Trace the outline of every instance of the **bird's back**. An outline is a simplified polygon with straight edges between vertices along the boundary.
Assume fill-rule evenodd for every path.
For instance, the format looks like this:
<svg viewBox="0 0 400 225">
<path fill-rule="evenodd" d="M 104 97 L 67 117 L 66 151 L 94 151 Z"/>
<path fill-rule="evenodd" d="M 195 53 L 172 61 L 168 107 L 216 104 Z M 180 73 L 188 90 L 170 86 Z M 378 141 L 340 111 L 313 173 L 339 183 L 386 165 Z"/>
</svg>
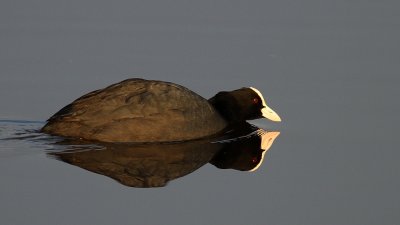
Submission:
<svg viewBox="0 0 400 225">
<path fill-rule="evenodd" d="M 153 142 L 176 141 L 195 139 L 211 135 L 217 133 L 225 128 L 226 123 L 207 100 L 186 88 L 179 85 L 167 82 L 145 80 L 141 79 L 129 79 L 99 90 L 91 92 L 79 98 L 63 108 L 49 119 L 47 124 L 42 128 L 43 132 L 57 135 L 111 142 Z"/>
</svg>

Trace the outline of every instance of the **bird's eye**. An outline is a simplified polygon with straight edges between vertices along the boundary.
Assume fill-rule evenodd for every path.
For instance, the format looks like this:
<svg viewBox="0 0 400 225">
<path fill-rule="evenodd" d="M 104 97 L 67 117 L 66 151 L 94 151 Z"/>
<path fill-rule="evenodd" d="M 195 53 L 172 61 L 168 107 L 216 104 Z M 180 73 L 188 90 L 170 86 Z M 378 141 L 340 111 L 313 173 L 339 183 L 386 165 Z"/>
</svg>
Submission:
<svg viewBox="0 0 400 225">
<path fill-rule="evenodd" d="M 253 98 L 252 102 L 254 103 L 252 104 L 258 104 L 259 100 L 258 98 Z"/>
</svg>

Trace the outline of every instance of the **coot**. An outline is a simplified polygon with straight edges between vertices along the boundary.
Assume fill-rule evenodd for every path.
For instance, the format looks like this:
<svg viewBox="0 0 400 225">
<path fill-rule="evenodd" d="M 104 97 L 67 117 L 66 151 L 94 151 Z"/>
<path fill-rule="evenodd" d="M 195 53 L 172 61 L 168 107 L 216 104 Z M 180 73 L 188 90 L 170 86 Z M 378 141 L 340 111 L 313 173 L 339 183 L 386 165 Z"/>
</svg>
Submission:
<svg viewBox="0 0 400 225">
<path fill-rule="evenodd" d="M 264 117 L 274 121 L 281 121 L 280 117 L 271 109 L 267 106 L 261 93 L 256 88 L 242 88 L 237 90 L 220 92 L 208 100 L 182 86 L 168 82 L 134 78 L 125 80 L 102 89 L 94 91 L 82 96 L 60 110 L 47 120 L 47 124 L 41 129 L 42 132 L 54 135 L 106 142 L 159 142 L 182 141 L 201 138 L 217 134 L 230 125 L 250 120 Z"/>
</svg>

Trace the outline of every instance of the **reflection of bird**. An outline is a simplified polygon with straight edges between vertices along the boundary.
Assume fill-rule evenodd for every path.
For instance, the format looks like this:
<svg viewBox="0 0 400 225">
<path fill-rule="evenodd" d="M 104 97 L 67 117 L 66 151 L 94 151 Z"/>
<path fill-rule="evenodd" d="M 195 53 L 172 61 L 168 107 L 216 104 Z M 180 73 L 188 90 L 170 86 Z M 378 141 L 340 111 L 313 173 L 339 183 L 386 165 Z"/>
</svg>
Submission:
<svg viewBox="0 0 400 225">
<path fill-rule="evenodd" d="M 223 139 L 229 139 L 229 141 L 221 141 L 201 140 L 176 143 L 151 144 L 107 143 L 97 143 L 94 145 L 90 142 L 78 142 L 73 140 L 59 145 L 64 151 L 59 152 L 55 151 L 48 154 L 58 159 L 68 163 L 96 173 L 104 175 L 112 178 L 124 185 L 134 187 L 161 187 L 166 185 L 169 181 L 189 174 L 209 162 L 220 168 L 230 168 L 240 170 L 253 170 L 259 167 L 263 160 L 263 156 L 280 132 L 268 132 L 250 125 L 248 123 L 235 128 L 240 129 L 223 136 Z M 269 137 L 267 148 L 263 149 L 264 137 Z"/>
<path fill-rule="evenodd" d="M 168 181 L 184 176 L 196 170 L 208 162 L 219 148 L 218 144 L 202 143 L 183 142 L 183 143 L 149 144 L 137 145 L 139 144 L 107 144 L 103 143 L 103 150 L 85 149 L 85 145 L 80 146 L 75 143 L 72 151 L 56 152 L 49 153 L 58 159 L 68 163 L 96 173 L 104 175 L 112 178 L 124 185 L 134 187 L 161 187 L 166 185 Z"/>
<path fill-rule="evenodd" d="M 129 79 L 102 89 L 86 94 L 63 108 L 51 117 L 42 129 L 43 132 L 56 135 L 108 142 L 161 142 L 191 140 L 214 135 L 221 132 L 229 125 L 247 120 L 265 117 L 274 121 L 280 121 L 279 116 L 267 106 L 261 93 L 256 88 L 244 88 L 228 92 L 219 92 L 208 101 L 195 93 L 182 86 L 167 82 L 138 79 Z"/>
</svg>

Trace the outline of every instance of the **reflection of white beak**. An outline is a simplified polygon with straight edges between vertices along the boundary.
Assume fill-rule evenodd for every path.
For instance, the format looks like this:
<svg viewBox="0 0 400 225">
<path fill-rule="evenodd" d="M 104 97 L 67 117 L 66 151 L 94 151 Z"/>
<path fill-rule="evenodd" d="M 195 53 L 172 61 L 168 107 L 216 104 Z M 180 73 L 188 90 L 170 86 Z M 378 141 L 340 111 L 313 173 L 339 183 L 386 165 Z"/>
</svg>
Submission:
<svg viewBox="0 0 400 225">
<path fill-rule="evenodd" d="M 279 136 L 280 132 L 276 131 L 272 131 L 270 132 L 262 133 L 261 136 L 262 139 L 261 144 L 261 149 L 265 150 L 265 153 L 271 147 L 275 139 Z"/>
<path fill-rule="evenodd" d="M 272 132 L 265 132 L 264 130 L 260 129 L 258 132 L 260 133 L 261 139 L 261 149 L 265 150 L 262 153 L 261 160 L 260 160 L 258 165 L 256 166 L 251 170 L 249 170 L 249 172 L 253 172 L 258 169 L 261 165 L 263 163 L 265 154 L 269 149 L 272 145 L 275 139 L 279 136 L 280 132 L 276 131 Z"/>
<path fill-rule="evenodd" d="M 279 122 L 281 122 L 281 119 L 277 113 L 267 106 L 265 105 L 263 109 L 262 107 L 262 116 L 272 121 Z"/>
</svg>

